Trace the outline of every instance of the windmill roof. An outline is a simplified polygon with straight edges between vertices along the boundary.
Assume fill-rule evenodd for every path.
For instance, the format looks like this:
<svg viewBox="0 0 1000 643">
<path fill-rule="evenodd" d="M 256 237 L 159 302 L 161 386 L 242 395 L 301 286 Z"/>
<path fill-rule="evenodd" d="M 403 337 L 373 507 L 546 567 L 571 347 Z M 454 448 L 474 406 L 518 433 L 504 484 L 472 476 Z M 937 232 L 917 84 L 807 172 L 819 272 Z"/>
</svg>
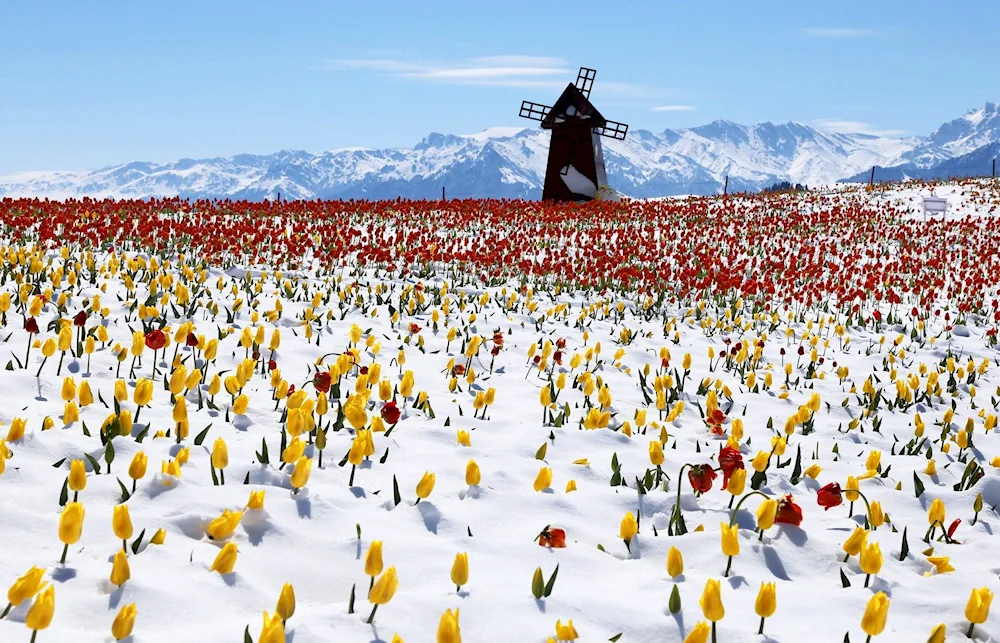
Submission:
<svg viewBox="0 0 1000 643">
<path fill-rule="evenodd" d="M 608 122 L 576 85 L 570 83 L 553 106 L 542 122 L 542 128 L 551 129 L 554 125 L 571 120 L 577 120 L 586 121 L 590 127 L 602 127 Z"/>
</svg>

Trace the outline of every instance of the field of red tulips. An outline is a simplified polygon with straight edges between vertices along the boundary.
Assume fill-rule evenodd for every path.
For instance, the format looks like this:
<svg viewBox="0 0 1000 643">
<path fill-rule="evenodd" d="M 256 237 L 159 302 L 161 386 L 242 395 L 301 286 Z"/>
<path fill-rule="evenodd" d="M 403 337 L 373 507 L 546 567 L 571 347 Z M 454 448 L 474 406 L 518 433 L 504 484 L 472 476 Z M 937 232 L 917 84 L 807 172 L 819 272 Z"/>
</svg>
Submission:
<svg viewBox="0 0 1000 643">
<path fill-rule="evenodd" d="M 1000 568 L 991 564 L 1000 500 L 1000 350 L 1000 188 L 984 180 L 814 192 L 560 206 L 518 201 L 387 202 L 0 201 L 0 379 L 7 400 L 0 415 L 0 587 L 10 587 L 0 621 L 0 641 L 82 641 L 421 642 L 682 641 L 686 643 L 997 640 L 1000 623 L 990 610 Z M 949 214 L 926 220 L 916 207 L 920 194 L 944 194 L 955 203 Z"/>
</svg>

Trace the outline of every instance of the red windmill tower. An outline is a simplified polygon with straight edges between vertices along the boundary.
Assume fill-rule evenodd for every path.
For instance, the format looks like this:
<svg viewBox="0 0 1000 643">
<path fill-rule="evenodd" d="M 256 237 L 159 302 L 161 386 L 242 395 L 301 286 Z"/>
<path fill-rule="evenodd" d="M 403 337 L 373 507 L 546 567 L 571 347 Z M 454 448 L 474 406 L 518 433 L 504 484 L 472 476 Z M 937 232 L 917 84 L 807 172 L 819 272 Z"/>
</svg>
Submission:
<svg viewBox="0 0 1000 643">
<path fill-rule="evenodd" d="M 552 131 L 543 191 L 542 200 L 569 201 L 584 201 L 596 198 L 600 189 L 607 185 L 607 181 L 600 136 L 624 141 L 629 125 L 605 119 L 589 100 L 597 70 L 581 67 L 575 84 L 570 83 L 552 107 L 528 101 L 521 102 L 520 117 L 541 121 L 541 127 Z"/>
</svg>

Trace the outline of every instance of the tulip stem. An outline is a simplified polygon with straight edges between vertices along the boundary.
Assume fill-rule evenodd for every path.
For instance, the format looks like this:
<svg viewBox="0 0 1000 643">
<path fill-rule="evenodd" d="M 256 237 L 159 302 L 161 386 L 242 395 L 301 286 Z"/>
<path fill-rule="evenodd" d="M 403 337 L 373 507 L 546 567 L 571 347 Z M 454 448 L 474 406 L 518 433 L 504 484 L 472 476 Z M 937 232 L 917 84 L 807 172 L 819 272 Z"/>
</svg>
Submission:
<svg viewBox="0 0 1000 643">
<path fill-rule="evenodd" d="M 370 624 L 372 623 L 377 609 L 379 604 L 375 604 L 367 620 L 367 623 Z"/>
<path fill-rule="evenodd" d="M 870 525 L 874 531 L 875 527 L 871 511 L 871 507 L 869 502 L 865 495 L 859 491 L 855 491 L 863 500 L 866 506 L 867 514 L 867 518 Z M 853 507 L 853 502 L 851 506 Z"/>
<path fill-rule="evenodd" d="M 33 630 L 32 633 L 31 640 L 30 638 L 30 643 L 35 643 L 38 631 L 39 630 Z"/>
<path fill-rule="evenodd" d="M 871 574 L 866 574 L 865 582 L 864 584 L 864 588 L 867 588 L 869 585 Z"/>
<path fill-rule="evenodd" d="M 12 607 L 12 603 L 8 603 L 6 607 L 0 616 L 0 619 L 4 618 L 10 611 Z"/>
<path fill-rule="evenodd" d="M 716 622 L 712 621 L 711 633 L 712 635 L 712 643 L 717 643 Z"/>
<path fill-rule="evenodd" d="M 871 635 L 868 635 L 866 638 L 866 643 L 870 643 L 871 641 Z"/>
<path fill-rule="evenodd" d="M 351 473 L 349 479 L 349 487 L 353 487 L 355 471 L 356 468 L 355 465 L 352 465 Z M 418 501 L 419 503 L 419 498 Z"/>
<path fill-rule="evenodd" d="M 733 556 L 729 556 L 728 559 L 727 566 L 724 573 L 724 577 L 728 577 L 729 573 L 730 572 L 733 559 Z"/>
<path fill-rule="evenodd" d="M 41 371 L 47 361 L 47 356 L 43 358 L 43 361 L 38 370 L 36 374 L 36 378 L 41 376 L 40 375 Z"/>
<path fill-rule="evenodd" d="M 64 547 L 60 561 L 61 564 L 65 564 L 66 558 L 68 551 L 68 544 L 64 544 Z"/>
<path fill-rule="evenodd" d="M 223 486 L 225 484 L 224 471 L 224 469 L 219 469 L 220 482 Z"/>
<path fill-rule="evenodd" d="M 761 617 L 758 635 L 762 635 L 764 631 L 765 617 Z"/>
<path fill-rule="evenodd" d="M 973 637 L 973 636 L 975 624 L 976 623 L 970 622 L 970 625 L 968 629 L 966 634 L 968 639 Z"/>
<path fill-rule="evenodd" d="M 375 578 L 373 575 L 370 579 L 370 584 L 368 592 L 369 597 L 373 588 Z"/>
</svg>

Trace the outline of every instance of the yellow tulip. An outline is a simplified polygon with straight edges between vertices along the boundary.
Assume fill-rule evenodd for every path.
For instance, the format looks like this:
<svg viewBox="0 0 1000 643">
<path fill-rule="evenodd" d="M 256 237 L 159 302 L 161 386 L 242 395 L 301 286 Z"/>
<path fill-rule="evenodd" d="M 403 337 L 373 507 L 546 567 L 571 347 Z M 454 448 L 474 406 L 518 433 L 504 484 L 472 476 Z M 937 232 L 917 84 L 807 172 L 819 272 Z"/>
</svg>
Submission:
<svg viewBox="0 0 1000 643">
<path fill-rule="evenodd" d="M 479 486 L 481 479 L 481 472 L 479 466 L 474 460 L 470 459 L 467 464 L 466 469 L 466 474 L 465 476 L 466 484 L 472 486 Z"/>
<path fill-rule="evenodd" d="M 81 503 L 75 502 L 68 502 L 61 513 L 59 525 L 59 540 L 65 544 L 62 558 L 60 562 L 65 564 L 65 558 L 68 546 L 76 543 L 81 536 L 85 511 Z"/>
<path fill-rule="evenodd" d="M 638 524 L 631 511 L 628 511 L 622 520 L 620 526 L 620 538 L 628 544 L 630 544 L 631 539 L 638 533 Z"/>
<path fill-rule="evenodd" d="M 573 641 L 580 637 L 579 636 L 573 624 L 572 619 L 569 619 L 566 624 L 562 624 L 560 620 L 557 620 L 555 628 L 556 630 L 556 638 L 560 641 Z"/>
<path fill-rule="evenodd" d="M 365 574 L 369 576 L 374 577 L 381 573 L 383 569 L 383 559 L 382 557 L 383 545 L 382 541 L 373 541 L 370 545 L 365 558 Z"/>
<path fill-rule="evenodd" d="M 724 618 L 725 612 L 721 599 L 721 591 L 720 582 L 716 579 L 709 579 L 706 584 L 699 602 L 705 618 L 714 623 Z"/>
<path fill-rule="evenodd" d="M 235 415 L 245 415 L 249 402 L 249 398 L 244 394 L 240 394 L 234 401 L 232 405 L 232 410 Z"/>
<path fill-rule="evenodd" d="M 214 468 L 219 469 L 225 469 L 228 465 L 228 449 L 225 441 L 221 438 L 217 438 L 213 444 L 213 448 L 211 454 L 211 463 Z"/>
<path fill-rule="evenodd" d="M 126 540 L 132 536 L 133 532 L 133 526 L 130 517 L 128 505 L 124 504 L 116 504 L 113 509 L 113 519 L 112 521 L 114 534 L 120 539 Z"/>
<path fill-rule="evenodd" d="M 946 516 L 946 511 L 944 503 L 941 499 L 935 498 L 932 502 L 928 510 L 928 520 L 931 525 L 940 524 L 943 528 Z"/>
<path fill-rule="evenodd" d="M 549 488 L 552 481 L 552 470 L 548 467 L 541 467 L 534 482 L 533 487 L 536 492 L 539 492 Z"/>
<path fill-rule="evenodd" d="M 657 440 L 652 440 L 649 445 L 649 456 L 651 463 L 655 466 L 659 466 L 663 464 L 664 460 L 664 455 L 661 443 Z"/>
<path fill-rule="evenodd" d="M 776 516 L 777 504 L 775 500 L 768 498 L 763 501 L 756 511 L 758 528 L 763 531 L 769 529 L 773 524 Z"/>
<path fill-rule="evenodd" d="M 668 575 L 672 578 L 676 578 L 682 574 L 684 570 L 683 558 L 681 552 L 676 547 L 672 546 L 667 555 L 667 569 Z"/>
<path fill-rule="evenodd" d="M 133 630 L 136 613 L 137 612 L 135 602 L 121 608 L 115 618 L 112 625 L 112 634 L 116 641 L 121 640 L 130 636 Z"/>
<path fill-rule="evenodd" d="M 232 512 L 227 509 L 219 516 L 210 522 L 206 528 L 206 532 L 209 538 L 215 540 L 221 540 L 226 538 L 235 531 L 243 516 L 243 512 Z"/>
<path fill-rule="evenodd" d="M 418 496 L 418 500 L 427 498 L 433 490 L 435 483 L 435 473 L 425 472 L 416 487 L 416 495 Z"/>
<path fill-rule="evenodd" d="M 859 499 L 859 495 L 857 491 L 859 490 L 858 479 L 853 476 L 848 476 L 844 489 L 845 498 L 850 502 L 854 502 Z"/>
<path fill-rule="evenodd" d="M 83 491 L 86 486 L 87 482 L 85 464 L 83 460 L 72 460 L 71 463 L 68 483 L 69 489 L 75 492 Z"/>
<path fill-rule="evenodd" d="M 451 581 L 457 586 L 455 591 L 460 591 L 462 585 L 467 584 L 469 575 L 468 558 L 468 553 L 460 553 L 456 555 L 451 571 Z"/>
<path fill-rule="evenodd" d="M 699 621 L 684 640 L 684 643 L 707 643 L 709 636 L 711 632 L 711 628 L 707 622 Z"/>
<path fill-rule="evenodd" d="M 436 635 L 436 643 L 461 643 L 461 636 L 459 622 L 459 610 L 456 608 L 453 613 L 450 608 L 443 614 L 440 620 Z"/>
<path fill-rule="evenodd" d="M 462 446 L 471 447 L 471 443 L 469 431 L 465 430 L 457 430 L 457 443 Z"/>
<path fill-rule="evenodd" d="M 994 594 L 986 587 L 975 589 L 972 590 L 965 610 L 965 618 L 970 621 L 969 635 L 970 639 L 975 624 L 981 624 L 985 622 L 988 616 Z"/>
<path fill-rule="evenodd" d="M 733 473 L 730 477 L 726 490 L 734 496 L 741 496 L 745 488 L 746 476 L 746 469 L 741 468 L 733 471 Z"/>
<path fill-rule="evenodd" d="M 12 421 L 6 437 L 6 442 L 16 442 L 22 438 L 24 434 L 26 426 L 26 420 L 22 418 L 14 418 Z"/>
<path fill-rule="evenodd" d="M 879 635 L 885 628 L 890 601 L 884 592 L 877 592 L 868 602 L 861 623 L 862 630 L 870 637 Z"/>
<path fill-rule="evenodd" d="M 312 459 L 302 455 L 296 462 L 294 470 L 291 476 L 290 481 L 291 485 L 295 488 L 296 492 L 307 484 L 310 475 L 312 464 Z"/>
<path fill-rule="evenodd" d="M 942 623 L 934 627 L 928 640 L 927 643 L 945 643 L 946 627 L 944 623 Z"/>
<path fill-rule="evenodd" d="M 144 477 L 147 467 L 147 457 L 144 451 L 138 451 L 133 457 L 130 463 L 128 471 L 129 476 L 135 481 L 136 481 Z"/>
<path fill-rule="evenodd" d="M 113 565 L 110 580 L 113 585 L 119 587 L 127 581 L 130 577 L 130 569 L 128 561 L 124 551 L 119 549 L 113 557 Z"/>
<path fill-rule="evenodd" d="M 289 583 L 285 583 L 280 593 L 275 611 L 281 617 L 282 621 L 286 621 L 292 617 L 295 611 L 296 603 L 293 586 Z"/>
<path fill-rule="evenodd" d="M 36 594 L 42 586 L 41 582 L 46 570 L 33 566 L 30 570 L 16 580 L 7 593 L 8 601 L 12 607 L 18 606 L 23 602 Z"/>
<path fill-rule="evenodd" d="M 864 547 L 860 552 L 859 563 L 861 570 L 868 575 L 876 574 L 880 571 L 883 561 L 883 557 L 880 551 L 879 543 L 866 543 Z M 865 587 L 868 583 L 866 577 Z"/>
<path fill-rule="evenodd" d="M 158 528 L 151 539 L 150 542 L 155 545 L 161 545 L 165 542 L 166 534 L 165 530 L 162 528 Z"/>
<path fill-rule="evenodd" d="M 224 575 L 231 573 L 235 567 L 238 555 L 238 550 L 237 545 L 233 542 L 229 540 L 220 551 L 214 560 L 209 571 L 214 571 Z"/>
<path fill-rule="evenodd" d="M 37 596 L 34 600 L 25 617 L 25 625 L 30 629 L 34 631 L 44 630 L 50 625 L 54 611 L 54 588 L 50 583 Z"/>
<path fill-rule="evenodd" d="M 730 526 L 724 522 L 720 523 L 721 529 L 721 546 L 723 554 L 730 557 L 738 555 L 740 550 L 738 536 L 738 526 L 734 525 Z"/>
<path fill-rule="evenodd" d="M 762 583 L 755 604 L 755 613 L 762 618 L 759 634 L 763 631 L 764 619 L 772 616 L 776 610 L 776 594 L 775 583 L 771 582 Z"/>
<path fill-rule="evenodd" d="M 61 396 L 64 401 L 70 401 L 76 399 L 77 387 L 74 378 L 70 376 L 64 378 L 61 390 Z"/>
<path fill-rule="evenodd" d="M 149 404 L 153 394 L 153 384 L 149 379 L 141 378 L 136 384 L 133 394 L 133 400 L 136 405 L 141 407 Z"/>
</svg>

